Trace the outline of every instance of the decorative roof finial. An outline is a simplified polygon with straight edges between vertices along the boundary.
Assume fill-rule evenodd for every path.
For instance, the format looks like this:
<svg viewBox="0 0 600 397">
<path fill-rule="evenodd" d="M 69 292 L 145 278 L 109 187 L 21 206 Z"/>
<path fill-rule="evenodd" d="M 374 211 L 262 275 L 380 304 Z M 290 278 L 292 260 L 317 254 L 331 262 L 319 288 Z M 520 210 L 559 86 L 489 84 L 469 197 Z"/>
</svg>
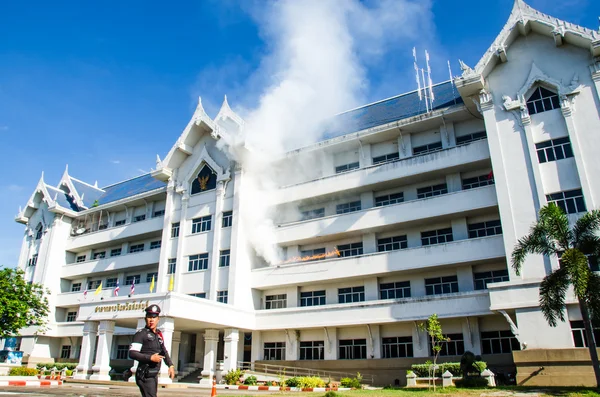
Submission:
<svg viewBox="0 0 600 397">
<path fill-rule="evenodd" d="M 156 168 L 159 169 L 163 167 L 162 162 L 158 154 L 156 156 Z"/>
<path fill-rule="evenodd" d="M 97 188 L 98 188 L 98 183 L 97 179 L 94 183 L 94 187 Z"/>
</svg>

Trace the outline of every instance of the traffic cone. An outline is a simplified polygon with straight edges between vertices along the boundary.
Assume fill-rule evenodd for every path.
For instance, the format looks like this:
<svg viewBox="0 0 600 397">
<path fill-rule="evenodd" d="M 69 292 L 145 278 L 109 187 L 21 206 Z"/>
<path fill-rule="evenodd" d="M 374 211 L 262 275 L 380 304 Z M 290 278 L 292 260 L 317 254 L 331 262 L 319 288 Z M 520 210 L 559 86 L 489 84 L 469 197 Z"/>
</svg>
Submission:
<svg viewBox="0 0 600 397">
<path fill-rule="evenodd" d="M 215 397 L 217 396 L 216 385 L 216 377 L 213 377 L 212 385 L 211 396 L 211 397 Z"/>
</svg>

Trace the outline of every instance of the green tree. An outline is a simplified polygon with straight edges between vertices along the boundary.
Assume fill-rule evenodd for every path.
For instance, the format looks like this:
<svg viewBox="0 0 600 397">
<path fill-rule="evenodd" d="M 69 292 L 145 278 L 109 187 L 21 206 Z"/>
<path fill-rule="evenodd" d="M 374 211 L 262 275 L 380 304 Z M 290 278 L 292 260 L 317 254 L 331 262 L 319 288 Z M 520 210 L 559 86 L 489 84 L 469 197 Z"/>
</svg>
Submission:
<svg viewBox="0 0 600 397">
<path fill-rule="evenodd" d="M 555 327 L 559 320 L 565 322 L 566 302 L 567 289 L 572 286 L 579 305 L 585 329 L 585 333 L 598 387 L 600 387 L 600 370 L 596 345 L 592 329 L 592 320 L 596 321 L 600 320 L 600 276 L 591 271 L 587 256 L 598 256 L 600 252 L 600 210 L 589 211 L 576 221 L 572 229 L 566 214 L 557 205 L 551 204 L 540 209 L 539 219 L 532 227 L 529 234 L 520 239 L 513 250 L 511 260 L 514 271 L 519 275 L 526 256 L 530 254 L 539 254 L 559 257 L 559 267 L 543 278 L 540 287 L 540 307 L 549 325 Z"/>
<path fill-rule="evenodd" d="M 0 338 L 18 335 L 21 329 L 31 326 L 36 326 L 40 327 L 39 331 L 44 331 L 47 323 L 47 317 L 49 312 L 48 305 L 48 301 L 45 295 L 49 292 L 42 285 L 33 283 L 26 282 L 24 278 L 24 273 L 21 269 L 3 268 L 0 271 Z"/>
<path fill-rule="evenodd" d="M 434 391 L 436 387 L 435 380 L 435 372 L 437 368 L 437 360 L 442 349 L 442 344 L 448 341 L 448 338 L 444 336 L 440 322 L 439 322 L 437 314 L 432 314 L 425 323 L 420 323 L 420 329 L 426 331 L 431 343 L 431 347 L 433 355 L 433 364 L 430 368 L 431 378 L 433 378 L 433 385 Z"/>
</svg>

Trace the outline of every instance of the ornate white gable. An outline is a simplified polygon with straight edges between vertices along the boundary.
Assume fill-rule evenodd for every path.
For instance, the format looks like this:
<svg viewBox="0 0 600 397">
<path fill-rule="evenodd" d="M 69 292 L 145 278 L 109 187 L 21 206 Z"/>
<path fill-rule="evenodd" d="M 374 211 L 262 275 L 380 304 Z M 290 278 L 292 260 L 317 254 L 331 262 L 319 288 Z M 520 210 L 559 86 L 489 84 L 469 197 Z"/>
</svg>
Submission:
<svg viewBox="0 0 600 397">
<path fill-rule="evenodd" d="M 191 168 L 189 173 L 181 178 L 176 189 L 178 192 L 187 191 L 191 191 L 191 184 L 196 177 L 198 173 L 206 163 L 217 175 L 217 182 L 222 181 L 228 181 L 230 178 L 230 169 L 225 170 L 211 157 L 205 145 L 202 149 L 197 159 Z"/>
</svg>

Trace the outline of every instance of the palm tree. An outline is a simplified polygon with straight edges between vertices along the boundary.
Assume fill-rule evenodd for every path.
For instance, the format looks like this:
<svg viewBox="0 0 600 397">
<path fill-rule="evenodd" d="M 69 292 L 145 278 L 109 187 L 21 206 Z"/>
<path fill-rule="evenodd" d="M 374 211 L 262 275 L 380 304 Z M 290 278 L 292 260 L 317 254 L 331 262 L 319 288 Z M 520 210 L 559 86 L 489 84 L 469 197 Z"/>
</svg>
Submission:
<svg viewBox="0 0 600 397">
<path fill-rule="evenodd" d="M 597 351 L 592 329 L 592 320 L 600 320 L 600 276 L 590 270 L 587 256 L 598 256 L 600 252 L 600 210 L 593 210 L 580 217 L 571 230 L 568 218 L 561 208 L 552 203 L 540 209 L 538 221 L 532 227 L 529 234 L 519 240 L 512 253 L 512 267 L 518 276 L 527 254 L 556 255 L 559 259 L 559 268 L 554 270 L 543 279 L 540 286 L 540 306 L 543 314 L 550 326 L 556 327 L 558 320 L 565 322 L 565 302 L 568 289 L 572 285 L 582 315 L 587 343 L 598 387 L 600 387 L 600 370 Z"/>
</svg>

